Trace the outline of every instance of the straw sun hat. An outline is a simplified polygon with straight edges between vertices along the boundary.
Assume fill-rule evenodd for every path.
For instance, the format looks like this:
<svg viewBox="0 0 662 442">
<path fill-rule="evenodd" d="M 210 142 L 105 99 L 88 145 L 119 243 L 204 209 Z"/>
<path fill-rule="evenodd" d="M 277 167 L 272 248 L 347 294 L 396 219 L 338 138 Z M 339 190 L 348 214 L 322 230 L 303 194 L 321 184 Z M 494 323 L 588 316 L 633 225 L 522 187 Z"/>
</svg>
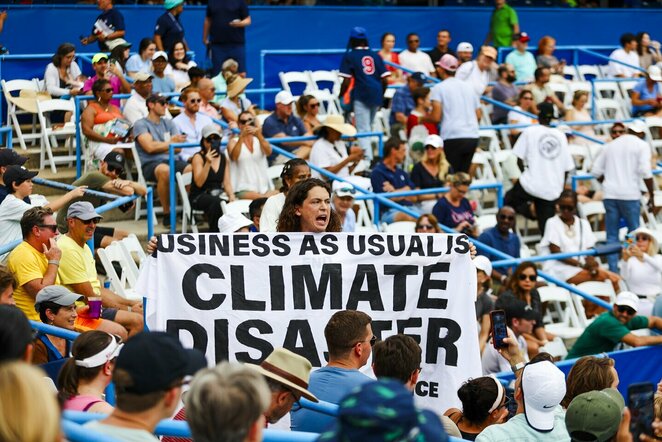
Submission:
<svg viewBox="0 0 662 442">
<path fill-rule="evenodd" d="M 331 114 L 327 116 L 322 124 L 314 128 L 313 132 L 317 132 L 323 127 L 328 127 L 335 130 L 339 132 L 343 135 L 349 136 L 353 136 L 357 134 L 357 129 L 353 126 L 351 124 L 345 123 L 344 118 L 340 115 Z"/>
<path fill-rule="evenodd" d="M 236 76 L 230 79 L 227 86 L 227 98 L 233 98 L 241 94 L 246 88 L 253 80 L 252 78 L 244 78 L 240 76 Z"/>
</svg>

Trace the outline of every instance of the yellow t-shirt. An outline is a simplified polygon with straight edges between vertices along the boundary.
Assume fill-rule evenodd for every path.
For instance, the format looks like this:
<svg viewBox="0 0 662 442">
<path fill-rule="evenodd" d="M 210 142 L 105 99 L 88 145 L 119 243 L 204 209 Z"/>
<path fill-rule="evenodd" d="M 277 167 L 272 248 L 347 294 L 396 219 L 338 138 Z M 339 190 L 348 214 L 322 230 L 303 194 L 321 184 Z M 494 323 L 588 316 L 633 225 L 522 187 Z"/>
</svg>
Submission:
<svg viewBox="0 0 662 442">
<path fill-rule="evenodd" d="M 101 285 L 97 275 L 95 261 L 89 246 L 85 243 L 82 248 L 71 238 L 66 235 L 61 235 L 57 242 L 62 252 L 58 273 L 60 284 L 64 286 L 71 291 L 77 293 L 70 285 L 86 282 L 90 282 L 94 291 L 99 296 Z"/>
<path fill-rule="evenodd" d="M 48 260 L 44 254 L 36 249 L 23 240 L 9 255 L 7 265 L 9 270 L 13 273 L 17 283 L 17 287 L 14 293 L 14 297 L 16 304 L 26 315 L 31 320 L 40 321 L 39 316 L 34 307 L 35 302 L 35 298 L 28 294 L 23 286 L 30 281 L 43 278 L 48 268 Z M 59 284 L 59 278 L 56 276 L 55 284 Z"/>
</svg>

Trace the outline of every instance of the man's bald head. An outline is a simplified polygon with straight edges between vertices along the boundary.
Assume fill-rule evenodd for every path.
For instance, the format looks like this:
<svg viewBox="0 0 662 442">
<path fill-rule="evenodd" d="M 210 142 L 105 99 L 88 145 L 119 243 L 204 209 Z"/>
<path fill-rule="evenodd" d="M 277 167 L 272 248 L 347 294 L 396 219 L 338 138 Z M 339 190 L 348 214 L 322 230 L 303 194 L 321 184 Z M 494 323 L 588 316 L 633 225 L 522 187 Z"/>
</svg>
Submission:
<svg viewBox="0 0 662 442">
<path fill-rule="evenodd" d="M 214 84 L 212 80 L 208 78 L 203 78 L 198 81 L 197 87 L 199 91 L 200 97 L 206 102 L 213 100 L 215 92 L 215 88 Z"/>
</svg>

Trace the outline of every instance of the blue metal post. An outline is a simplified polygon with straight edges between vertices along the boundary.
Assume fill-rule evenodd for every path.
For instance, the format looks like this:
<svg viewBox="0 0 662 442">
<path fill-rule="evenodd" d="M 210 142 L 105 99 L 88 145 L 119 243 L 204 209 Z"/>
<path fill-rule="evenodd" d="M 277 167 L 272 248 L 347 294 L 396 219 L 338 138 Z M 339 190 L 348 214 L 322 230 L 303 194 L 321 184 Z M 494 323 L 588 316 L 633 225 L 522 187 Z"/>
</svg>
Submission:
<svg viewBox="0 0 662 442">
<path fill-rule="evenodd" d="M 384 135 L 382 134 L 380 134 L 378 138 L 378 153 L 379 157 L 383 157 L 384 139 L 383 141 Z"/>
<path fill-rule="evenodd" d="M 174 234 L 176 231 L 176 204 L 175 181 L 175 175 L 176 171 L 175 167 L 174 150 L 173 144 L 169 144 L 169 165 L 170 169 L 169 180 L 169 189 L 170 211 L 170 232 Z"/>
<path fill-rule="evenodd" d="M 147 234 L 148 240 L 153 236 L 154 232 L 154 224 L 153 220 L 154 216 L 153 199 L 153 188 L 148 186 L 147 191 L 145 198 L 146 198 L 147 212 Z"/>
<path fill-rule="evenodd" d="M 75 114 L 75 118 L 76 128 L 75 126 L 76 134 L 76 179 L 80 178 L 82 173 L 81 158 L 81 142 L 80 113 L 80 100 L 78 96 L 74 97 Z"/>
</svg>

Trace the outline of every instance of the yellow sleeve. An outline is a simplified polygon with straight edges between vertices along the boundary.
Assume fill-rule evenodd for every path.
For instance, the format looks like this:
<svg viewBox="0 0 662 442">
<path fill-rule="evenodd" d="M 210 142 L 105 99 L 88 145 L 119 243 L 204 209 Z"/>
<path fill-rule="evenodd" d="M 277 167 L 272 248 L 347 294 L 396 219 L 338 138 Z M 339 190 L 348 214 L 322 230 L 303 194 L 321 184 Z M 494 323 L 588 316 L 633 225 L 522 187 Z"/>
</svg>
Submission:
<svg viewBox="0 0 662 442">
<path fill-rule="evenodd" d="M 19 287 L 24 285 L 29 282 L 36 279 L 43 279 L 45 273 L 42 268 L 36 254 L 30 252 L 26 247 L 32 247 L 24 242 L 9 254 L 8 263 L 7 263 L 9 270 L 13 273 Z"/>
<path fill-rule="evenodd" d="M 58 245 L 62 252 L 58 273 L 59 278 L 62 285 L 76 284 L 85 282 L 89 282 L 86 271 L 85 264 L 85 259 L 81 252 L 83 250 L 66 236 L 64 236 L 58 241 Z"/>
</svg>

